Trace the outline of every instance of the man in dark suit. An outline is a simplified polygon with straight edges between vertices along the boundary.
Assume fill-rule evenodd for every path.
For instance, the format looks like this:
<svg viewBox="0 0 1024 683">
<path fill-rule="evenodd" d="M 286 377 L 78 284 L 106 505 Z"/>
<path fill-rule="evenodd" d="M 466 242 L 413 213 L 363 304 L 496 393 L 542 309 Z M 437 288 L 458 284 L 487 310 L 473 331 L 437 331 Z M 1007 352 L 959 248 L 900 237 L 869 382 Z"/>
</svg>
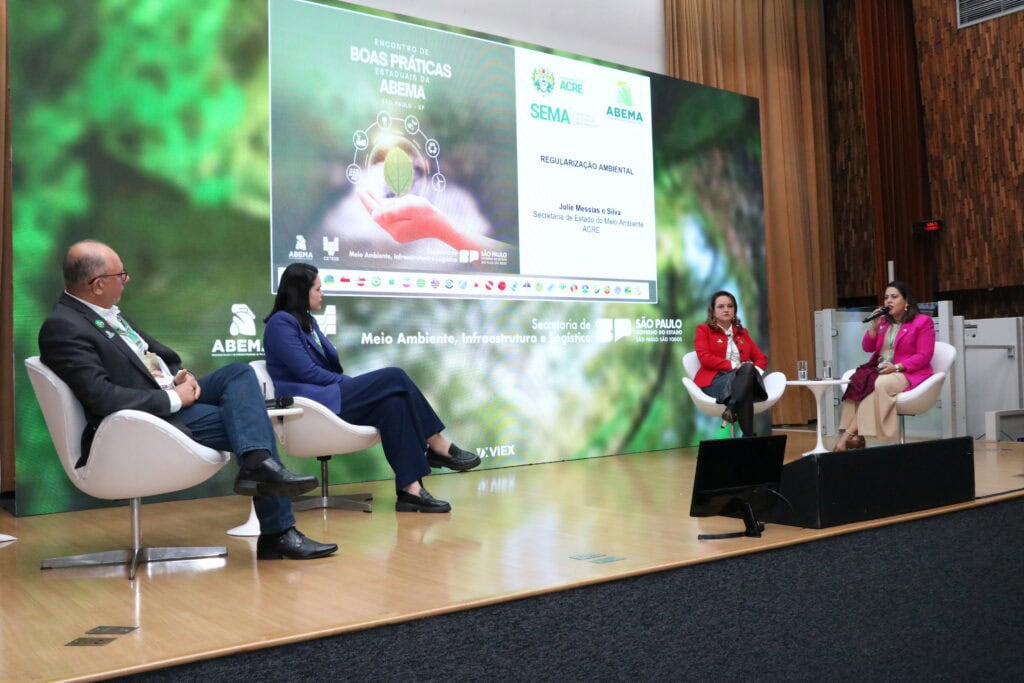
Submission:
<svg viewBox="0 0 1024 683">
<path fill-rule="evenodd" d="M 84 409 L 88 424 L 82 439 L 82 458 L 77 466 L 85 465 L 95 429 L 106 416 L 121 409 L 137 409 L 165 419 L 205 446 L 236 453 L 240 470 L 233 487 L 236 493 L 251 496 L 262 529 L 257 548 L 257 559 L 309 559 L 331 555 L 338 546 L 316 542 L 297 531 L 289 497 L 317 487 L 316 477 L 294 475 L 282 466 L 277 453 L 273 431 L 256 375 L 246 363 L 233 363 L 199 379 L 182 367 L 180 356 L 129 322 L 116 308 L 129 277 L 117 253 L 105 244 L 89 240 L 73 244 L 65 257 L 63 269 L 66 289 L 39 331 L 40 357 L 70 388 Z"/>
</svg>

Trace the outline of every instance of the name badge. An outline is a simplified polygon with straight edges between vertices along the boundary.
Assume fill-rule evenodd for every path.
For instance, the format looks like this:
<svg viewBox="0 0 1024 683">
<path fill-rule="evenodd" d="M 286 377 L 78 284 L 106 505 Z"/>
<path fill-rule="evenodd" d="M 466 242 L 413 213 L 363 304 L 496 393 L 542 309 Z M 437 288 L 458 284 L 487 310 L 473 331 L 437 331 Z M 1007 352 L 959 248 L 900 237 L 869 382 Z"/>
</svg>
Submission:
<svg viewBox="0 0 1024 683">
<path fill-rule="evenodd" d="M 154 378 L 163 378 L 163 373 L 159 357 L 154 352 L 147 352 L 141 356 L 142 362 Z"/>
</svg>

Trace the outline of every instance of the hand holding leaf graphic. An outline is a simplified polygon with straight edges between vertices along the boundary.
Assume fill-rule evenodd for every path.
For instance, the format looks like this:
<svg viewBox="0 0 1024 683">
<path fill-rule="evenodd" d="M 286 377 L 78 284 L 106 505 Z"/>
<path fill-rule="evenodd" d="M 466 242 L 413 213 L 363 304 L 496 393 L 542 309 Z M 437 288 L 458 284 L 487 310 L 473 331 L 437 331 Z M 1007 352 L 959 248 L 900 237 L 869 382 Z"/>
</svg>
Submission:
<svg viewBox="0 0 1024 683">
<path fill-rule="evenodd" d="M 375 222 L 399 243 L 407 243 L 422 239 L 433 238 L 441 241 L 455 249 L 482 250 L 508 250 L 510 245 L 479 235 L 461 232 L 446 215 L 425 198 L 417 195 L 409 194 L 381 199 L 369 191 L 357 188 L 356 192 L 361 202 Z"/>
</svg>

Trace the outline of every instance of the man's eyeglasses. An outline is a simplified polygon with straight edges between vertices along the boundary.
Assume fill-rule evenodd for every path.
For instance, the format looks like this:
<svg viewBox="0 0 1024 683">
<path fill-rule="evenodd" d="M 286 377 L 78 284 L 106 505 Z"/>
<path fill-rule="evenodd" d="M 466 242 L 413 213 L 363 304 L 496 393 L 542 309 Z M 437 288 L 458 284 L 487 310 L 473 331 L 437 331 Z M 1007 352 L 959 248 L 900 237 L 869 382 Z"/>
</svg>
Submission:
<svg viewBox="0 0 1024 683">
<path fill-rule="evenodd" d="M 100 275 L 93 278 L 86 284 L 91 285 L 97 280 L 103 278 L 112 277 L 116 277 L 120 278 L 122 282 L 126 282 L 129 276 L 126 271 L 121 271 L 123 272 L 117 273 Z"/>
</svg>

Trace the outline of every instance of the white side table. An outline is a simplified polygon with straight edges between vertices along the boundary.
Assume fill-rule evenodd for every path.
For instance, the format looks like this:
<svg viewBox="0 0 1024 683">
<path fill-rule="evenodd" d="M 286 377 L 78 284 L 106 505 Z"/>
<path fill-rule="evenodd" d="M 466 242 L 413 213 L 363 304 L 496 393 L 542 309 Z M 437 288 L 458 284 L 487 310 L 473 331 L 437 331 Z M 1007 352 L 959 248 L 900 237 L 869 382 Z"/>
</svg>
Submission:
<svg viewBox="0 0 1024 683">
<path fill-rule="evenodd" d="M 848 384 L 848 380 L 838 379 L 824 379 L 822 380 L 787 380 L 787 386 L 802 386 L 807 388 L 814 394 L 815 398 L 817 418 L 816 420 L 817 432 L 817 443 L 813 450 L 803 453 L 804 456 L 810 455 L 816 453 L 828 452 L 824 445 L 822 437 L 822 400 L 827 388 Z"/>
</svg>

